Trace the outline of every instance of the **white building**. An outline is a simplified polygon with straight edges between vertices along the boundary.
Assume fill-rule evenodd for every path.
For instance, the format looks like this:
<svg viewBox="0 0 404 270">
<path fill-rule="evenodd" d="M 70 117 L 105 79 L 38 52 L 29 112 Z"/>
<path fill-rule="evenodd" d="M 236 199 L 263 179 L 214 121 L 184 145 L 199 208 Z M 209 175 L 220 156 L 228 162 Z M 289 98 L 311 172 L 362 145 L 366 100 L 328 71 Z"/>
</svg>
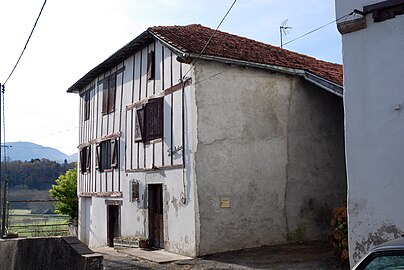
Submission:
<svg viewBox="0 0 404 270">
<path fill-rule="evenodd" d="M 402 157 L 404 150 L 403 136 L 404 132 L 404 88 L 403 84 L 404 70 L 404 15 L 404 0 L 396 0 L 380 1 L 376 0 L 335 0 L 337 18 L 344 17 L 338 23 L 338 28 L 342 34 L 344 73 L 344 101 L 345 113 L 347 169 L 348 182 L 349 244 L 351 263 L 358 261 L 371 247 L 391 239 L 399 237 L 404 230 L 404 216 L 402 212 L 404 184 L 403 178 L 404 172 Z M 356 9 L 355 13 L 345 17 Z"/>
<path fill-rule="evenodd" d="M 193 256 L 217 252 L 299 240 L 326 240 L 332 211 L 346 196 L 346 187 L 343 130 L 342 83 L 342 67 L 245 38 L 214 30 L 198 25 L 150 28 L 89 72 L 72 86 L 67 91 L 80 94 L 80 155 L 78 184 L 79 202 L 79 238 L 90 246 L 112 245 L 114 236 L 136 236 L 149 238 L 152 246 L 172 252 Z"/>
</svg>

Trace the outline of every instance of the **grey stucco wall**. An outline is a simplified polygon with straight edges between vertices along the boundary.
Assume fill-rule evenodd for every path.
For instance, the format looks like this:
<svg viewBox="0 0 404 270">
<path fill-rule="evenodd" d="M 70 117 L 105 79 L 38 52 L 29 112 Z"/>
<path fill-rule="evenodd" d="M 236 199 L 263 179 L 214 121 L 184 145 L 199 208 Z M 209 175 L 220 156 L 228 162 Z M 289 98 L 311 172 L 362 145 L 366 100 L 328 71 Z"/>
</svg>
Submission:
<svg viewBox="0 0 404 270">
<path fill-rule="evenodd" d="M 28 238 L 0 239 L 0 255 L 1 257 L 0 270 L 9 270 L 13 269 L 18 270 L 28 269 L 33 270 L 53 270 L 57 269 L 64 270 L 99 270 L 103 269 L 102 261 L 103 259 L 102 255 L 93 252 L 75 237 L 48 237 Z"/>
<path fill-rule="evenodd" d="M 317 87 L 301 78 L 296 78 L 294 88 L 291 95 L 288 119 L 288 155 L 286 193 L 286 211 L 288 231 L 287 239 L 293 241 L 318 240 L 326 240 L 329 232 L 329 226 L 333 209 L 346 199 L 346 178 L 344 144 L 343 99 Z"/>
<path fill-rule="evenodd" d="M 331 177 L 323 177 L 321 170 L 328 170 L 320 165 L 318 170 L 306 170 L 305 166 L 312 166 L 318 159 L 329 158 L 329 155 L 320 155 L 316 158 L 308 159 L 304 165 L 300 164 L 299 152 L 305 151 L 298 142 L 290 143 L 291 139 L 299 141 L 300 125 L 297 118 L 292 120 L 293 116 L 306 106 L 304 101 L 300 101 L 300 94 L 296 91 L 314 90 L 320 95 L 326 91 L 305 83 L 303 79 L 293 76 L 256 69 L 230 66 L 217 63 L 200 61 L 195 69 L 198 141 L 197 151 L 195 155 L 195 164 L 199 209 L 199 255 L 230 250 L 287 242 L 296 226 L 300 223 L 298 211 L 303 208 L 311 197 L 303 193 L 297 201 L 294 193 L 305 184 L 304 179 L 311 178 L 308 185 L 317 185 L 317 181 L 328 181 Z M 306 126 L 314 125 L 301 137 L 306 141 L 300 142 L 316 148 L 319 143 L 327 144 L 326 140 L 320 140 L 321 132 L 317 131 L 323 121 L 310 119 L 318 117 L 314 108 L 311 113 L 301 115 L 300 121 L 305 121 Z M 304 219 L 306 239 L 319 235 L 311 226 L 317 222 L 311 220 L 314 216 L 309 212 Z M 221 197 L 230 200 L 230 208 L 220 208 Z M 317 96 L 315 102 L 309 102 L 308 106 L 324 106 L 317 103 L 324 98 Z M 305 186 L 304 190 L 310 193 L 318 193 L 313 187 Z M 298 185 L 289 185 L 288 178 L 299 181 Z M 343 148 L 343 141 L 339 140 L 337 147 Z M 312 142 L 311 133 L 316 136 L 316 143 Z M 322 162 L 331 164 L 333 160 L 323 160 Z M 320 197 L 317 200 L 327 199 L 329 196 Z M 318 173 L 318 177 L 310 177 L 314 173 Z M 328 102 L 337 101 L 331 97 Z M 294 202 L 288 207 L 288 201 Z M 296 154 L 296 159 L 289 157 Z M 302 96 L 310 100 L 310 96 Z M 325 113 L 321 118 L 327 118 Z M 338 165 L 336 170 L 342 169 Z M 295 166 L 289 163 L 296 162 Z M 321 152 L 321 148 L 315 151 Z"/>
</svg>

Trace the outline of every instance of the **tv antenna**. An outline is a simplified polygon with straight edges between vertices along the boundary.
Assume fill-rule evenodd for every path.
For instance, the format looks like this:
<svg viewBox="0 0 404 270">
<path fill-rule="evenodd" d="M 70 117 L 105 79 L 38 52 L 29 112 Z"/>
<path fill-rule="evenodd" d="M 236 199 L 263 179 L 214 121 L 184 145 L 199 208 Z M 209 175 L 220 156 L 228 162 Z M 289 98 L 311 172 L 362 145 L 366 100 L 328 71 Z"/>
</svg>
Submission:
<svg viewBox="0 0 404 270">
<path fill-rule="evenodd" d="M 283 36 L 287 36 L 285 35 L 289 34 L 289 30 L 287 29 L 292 29 L 292 27 L 288 26 L 287 25 L 288 19 L 286 19 L 286 20 L 282 22 L 279 28 L 280 28 L 280 45 L 281 43 L 280 47 L 283 48 Z"/>
</svg>

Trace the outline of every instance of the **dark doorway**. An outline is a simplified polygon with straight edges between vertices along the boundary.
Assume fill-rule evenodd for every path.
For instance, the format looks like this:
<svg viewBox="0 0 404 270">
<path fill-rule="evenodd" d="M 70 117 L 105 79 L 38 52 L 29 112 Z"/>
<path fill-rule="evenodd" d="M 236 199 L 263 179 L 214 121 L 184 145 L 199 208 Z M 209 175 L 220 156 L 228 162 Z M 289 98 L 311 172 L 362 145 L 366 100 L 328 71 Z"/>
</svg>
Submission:
<svg viewBox="0 0 404 270">
<path fill-rule="evenodd" d="M 120 235 L 120 205 L 107 205 L 107 239 L 108 245 L 109 247 L 113 247 L 113 241 L 114 237 L 119 237 Z"/>
<path fill-rule="evenodd" d="M 164 248 L 163 211 L 163 189 L 161 184 L 149 184 L 148 187 L 148 205 L 149 227 L 149 245 L 153 248 Z"/>
</svg>

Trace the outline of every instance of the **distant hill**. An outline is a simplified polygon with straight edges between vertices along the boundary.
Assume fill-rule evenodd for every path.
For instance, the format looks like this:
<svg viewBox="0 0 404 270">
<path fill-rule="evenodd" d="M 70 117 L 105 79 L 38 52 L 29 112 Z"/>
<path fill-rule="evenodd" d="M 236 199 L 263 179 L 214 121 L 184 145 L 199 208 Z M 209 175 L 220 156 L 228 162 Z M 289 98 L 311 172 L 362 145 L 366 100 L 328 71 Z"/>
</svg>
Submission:
<svg viewBox="0 0 404 270">
<path fill-rule="evenodd" d="M 71 155 L 72 156 L 67 155 L 60 151 L 54 148 L 49 147 L 45 147 L 40 145 L 28 142 L 7 142 L 6 145 L 10 146 L 7 151 L 8 155 L 10 161 L 14 161 L 18 160 L 25 161 L 29 161 L 32 159 L 41 159 L 43 158 L 61 163 L 65 160 L 68 162 L 72 162 L 77 161 L 77 154 Z"/>
</svg>

